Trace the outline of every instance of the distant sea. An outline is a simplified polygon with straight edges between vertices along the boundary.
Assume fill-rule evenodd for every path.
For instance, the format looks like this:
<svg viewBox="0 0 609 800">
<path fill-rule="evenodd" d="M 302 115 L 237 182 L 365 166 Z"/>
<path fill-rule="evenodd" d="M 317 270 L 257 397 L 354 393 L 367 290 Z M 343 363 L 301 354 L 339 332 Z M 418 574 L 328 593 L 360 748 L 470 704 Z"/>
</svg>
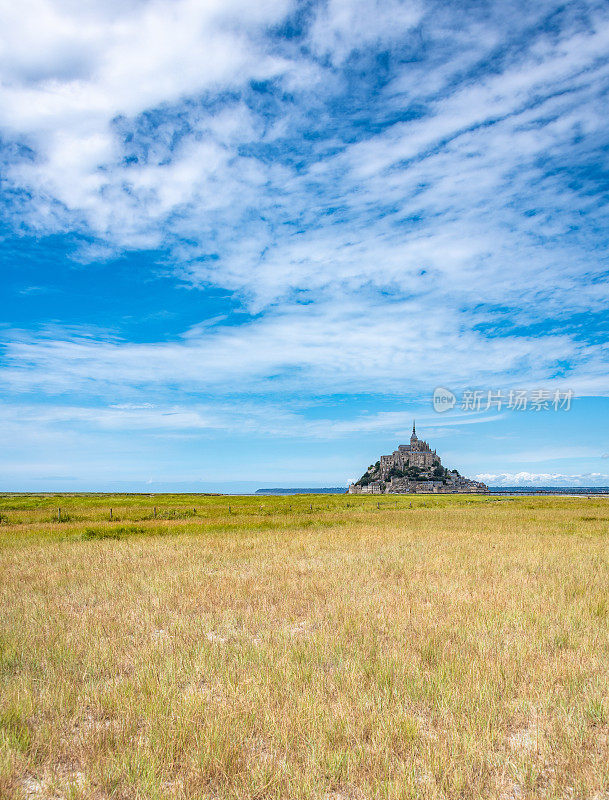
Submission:
<svg viewBox="0 0 609 800">
<path fill-rule="evenodd" d="M 255 493 L 257 495 L 279 495 L 302 494 L 343 494 L 347 493 L 347 487 L 308 488 L 283 488 L 258 489 Z"/>
</svg>

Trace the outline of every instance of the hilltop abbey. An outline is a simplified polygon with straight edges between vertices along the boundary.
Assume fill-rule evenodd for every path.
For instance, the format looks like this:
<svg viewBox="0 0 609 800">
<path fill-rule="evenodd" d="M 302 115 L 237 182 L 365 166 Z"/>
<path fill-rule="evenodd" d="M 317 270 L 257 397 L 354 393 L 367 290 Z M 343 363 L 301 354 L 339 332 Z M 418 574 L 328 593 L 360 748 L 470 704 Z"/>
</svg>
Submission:
<svg viewBox="0 0 609 800">
<path fill-rule="evenodd" d="M 365 474 L 356 483 L 349 485 L 349 494 L 367 493 L 376 494 L 434 492 L 432 493 L 488 492 L 488 488 L 485 484 L 462 477 L 456 470 L 449 470 L 444 467 L 436 451 L 431 449 L 428 443 L 418 438 L 414 423 L 409 445 L 400 445 L 392 454 L 381 456 L 379 461 L 369 467 Z"/>
<path fill-rule="evenodd" d="M 436 450 L 432 451 L 428 443 L 422 440 L 418 439 L 414 423 L 409 445 L 399 445 L 397 450 L 390 455 L 381 456 L 380 461 L 381 476 L 386 477 L 392 468 L 404 469 L 409 466 L 424 467 L 428 468 L 434 466 L 436 461 L 439 466 L 442 462 L 437 455 Z"/>
</svg>

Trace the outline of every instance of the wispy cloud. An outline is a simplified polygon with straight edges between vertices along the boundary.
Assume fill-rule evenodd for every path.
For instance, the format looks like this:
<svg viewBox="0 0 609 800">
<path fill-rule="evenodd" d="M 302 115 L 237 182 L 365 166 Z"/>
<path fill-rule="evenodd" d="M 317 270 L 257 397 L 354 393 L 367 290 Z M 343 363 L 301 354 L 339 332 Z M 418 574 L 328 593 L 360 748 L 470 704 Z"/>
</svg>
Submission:
<svg viewBox="0 0 609 800">
<path fill-rule="evenodd" d="M 172 338 L 131 341 L 115 332 L 31 325 L 4 331 L 3 387 L 12 400 L 32 392 L 68 397 L 74 409 L 101 402 L 98 424 L 188 429 L 225 424 L 222 412 L 215 416 L 198 395 L 205 393 L 220 403 L 241 398 L 240 425 L 260 425 L 269 399 L 363 393 L 420 398 L 437 386 L 560 386 L 584 395 L 606 396 L 609 361 L 604 327 L 592 334 L 581 321 L 584 314 L 604 315 L 609 297 L 606 104 L 609 91 L 609 9 L 598 0 L 483 3 L 470 6 L 429 0 L 222 1 L 168 0 L 74 3 L 63 0 L 27 0 L 26 4 L 6 4 L 0 13 L 5 45 L 0 56 L 0 163 L 5 191 L 1 209 L 7 231 L 24 236 L 70 233 L 78 268 L 128 252 L 155 249 L 165 275 L 202 293 L 220 287 L 237 300 L 243 313 L 197 326 L 190 317 Z M 343 430 L 385 429 L 388 417 L 365 421 L 354 412 Z M 277 433 L 298 419 L 274 412 Z M 175 392 L 194 394 L 192 405 L 175 401 Z M 173 423 L 158 409 L 176 407 Z"/>
<path fill-rule="evenodd" d="M 77 332 L 58 337 L 56 329 L 43 336 L 9 334 L 5 349 L 4 388 L 16 392 L 40 389 L 50 393 L 77 392 L 98 396 L 135 386 L 162 389 L 168 385 L 199 391 L 298 394 L 306 384 L 308 392 L 391 392 L 412 396 L 432 390 L 438 382 L 455 388 L 473 385 L 519 387 L 542 381 L 547 388 L 557 383 L 580 393 L 603 394 L 607 391 L 602 363 L 606 351 L 601 347 L 585 347 L 567 335 L 545 335 L 543 350 L 535 337 L 513 336 L 487 338 L 479 332 L 462 330 L 458 316 L 449 310 L 438 309 L 432 316 L 412 301 L 376 302 L 343 301 L 341 310 L 330 304 L 288 306 L 239 326 L 218 325 L 197 330 L 176 341 L 138 344 L 95 333 L 84 336 Z M 554 377 L 566 358 L 570 364 L 567 377 Z"/>
<path fill-rule="evenodd" d="M 38 437 L 43 429 L 49 436 L 63 435 L 76 430 L 98 433 L 106 431 L 127 432 L 145 431 L 160 436 L 172 436 L 176 434 L 196 436 L 221 432 L 231 434 L 284 437 L 288 438 L 325 441 L 358 434 L 377 434 L 387 437 L 410 437 L 413 416 L 410 411 L 384 412 L 357 415 L 346 419 L 308 414 L 309 404 L 293 403 L 287 406 L 268 399 L 234 400 L 230 402 L 201 402 L 185 405 L 121 403 L 89 406 L 38 404 L 4 404 L 0 410 L 0 440 L 7 444 L 23 438 Z M 496 422 L 498 415 L 480 415 L 455 421 L 453 425 L 488 423 Z M 418 415 L 428 434 L 436 436 L 438 432 L 425 424 L 425 415 Z"/>
</svg>

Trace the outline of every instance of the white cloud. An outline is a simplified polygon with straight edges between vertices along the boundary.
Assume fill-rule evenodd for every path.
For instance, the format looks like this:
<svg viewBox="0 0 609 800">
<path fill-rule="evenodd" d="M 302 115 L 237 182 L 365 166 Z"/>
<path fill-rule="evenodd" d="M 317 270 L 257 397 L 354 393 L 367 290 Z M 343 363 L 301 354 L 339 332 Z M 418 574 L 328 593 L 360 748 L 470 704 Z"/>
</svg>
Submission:
<svg viewBox="0 0 609 800">
<path fill-rule="evenodd" d="M 289 2 L 162 0 L 78 4 L 67 0 L 28 0 L 26 7 L 7 4 L 2 11 L 6 47 L 0 56 L 0 125 L 7 140 L 29 148 L 28 155 L 7 154 L 4 172 L 12 187 L 28 194 L 15 214 L 39 231 L 79 230 L 97 238 L 80 252 L 80 260 L 111 255 L 126 249 L 167 247 L 173 271 L 190 284 L 228 287 L 262 317 L 233 328 L 221 325 L 169 342 L 141 344 L 68 335 L 11 337 L 4 380 L 12 390 L 105 392 L 107 386 L 177 386 L 215 391 L 240 390 L 418 392 L 444 382 L 450 386 L 552 382 L 561 363 L 570 364 L 560 383 L 583 393 L 606 393 L 607 348 L 555 329 L 557 319 L 606 308 L 608 290 L 603 275 L 606 246 L 594 233 L 607 227 L 607 209 L 600 197 L 561 174 L 575 162 L 597 159 L 606 129 L 602 94 L 608 82 L 609 27 L 602 6 L 579 4 L 587 24 L 539 25 L 558 5 L 547 1 L 530 10 L 493 4 L 464 31 L 460 10 L 428 3 L 331 0 L 316 7 L 298 43 L 280 42 L 268 32 L 297 7 Z M 378 112 L 368 119 L 346 89 L 352 77 L 344 63 L 367 50 L 401 49 L 399 75 L 362 101 Z M 250 80 L 277 79 L 273 110 L 245 95 Z M 529 334 L 516 326 L 546 322 L 548 327 Z"/>
<path fill-rule="evenodd" d="M 596 487 L 609 485 L 609 474 L 598 473 L 594 472 L 576 474 L 550 473 L 535 473 L 524 471 L 513 473 L 479 473 L 475 478 L 493 486 L 504 487 L 549 486 Z"/>
<path fill-rule="evenodd" d="M 340 64 L 355 50 L 363 46 L 373 45 L 379 47 L 394 43 L 407 34 L 409 30 L 419 23 L 423 15 L 422 3 L 411 0 L 328 0 L 319 5 L 310 29 L 309 38 L 311 47 L 317 54 L 330 57 L 333 63 Z"/>
<path fill-rule="evenodd" d="M 254 39 L 267 26 L 281 21 L 290 8 L 288 0 L 249 3 L 242 0 L 157 0 L 121 3 L 75 3 L 68 0 L 28 0 L 19 6 L 7 5 L 3 10 L 4 48 L 0 62 L 5 78 L 1 119 L 4 125 L 21 133 L 52 133 L 65 124 L 106 123 L 116 114 L 132 115 L 203 91 L 241 85 L 250 78 L 266 78 L 282 72 L 286 65 L 263 51 Z"/>
<path fill-rule="evenodd" d="M 261 35 L 266 26 L 280 22 L 291 7 L 288 0 L 258 3 L 181 0 L 156 0 L 145 2 L 75 4 L 66 0 L 30 0 L 24 5 L 7 5 L 1 13 L 5 44 L 0 61 L 0 126 L 5 135 L 27 146 L 32 156 L 7 162 L 4 172 L 13 185 L 32 193 L 31 201 L 19 211 L 31 225 L 45 232 L 66 228 L 92 232 L 121 247 L 155 247 L 164 236 L 153 228 L 177 209 L 196 201 L 202 185 L 207 185 L 207 198 L 217 197 L 224 181 L 211 179 L 232 157 L 219 142 L 231 142 L 238 124 L 242 135 L 247 131 L 241 106 L 229 117 L 228 113 L 207 114 L 207 140 L 186 144 L 170 166 L 151 157 L 150 165 L 133 169 L 123 163 L 124 148 L 115 128 L 117 118 L 135 119 L 141 112 L 181 102 L 188 97 L 240 88 L 252 79 L 264 80 L 286 73 L 288 63 L 267 51 Z"/>
<path fill-rule="evenodd" d="M 389 304 L 363 297 L 358 301 L 345 299 L 339 311 L 333 303 L 290 306 L 237 326 L 219 324 L 196 328 L 178 341 L 139 344 L 102 336 L 96 331 L 86 336 L 54 329 L 44 336 L 12 334 L 7 344 L 3 379 L 6 390 L 19 392 L 38 389 L 53 393 L 76 392 L 109 395 L 115 387 L 150 387 L 161 391 L 168 385 L 196 391 L 299 394 L 306 385 L 306 392 L 392 392 L 413 396 L 421 392 L 430 393 L 438 382 L 456 389 L 475 386 L 527 388 L 533 382 L 544 381 L 544 388 L 570 388 L 580 394 L 602 386 L 602 350 L 596 359 L 576 341 L 565 335 L 546 336 L 542 353 L 535 337 L 514 336 L 489 339 L 475 331 L 462 329 L 460 317 L 449 309 L 437 308 L 432 316 L 413 301 L 394 301 Z M 567 358 L 573 365 L 569 377 L 554 378 L 556 368 Z"/>
<path fill-rule="evenodd" d="M 231 400 L 199 401 L 180 405 L 168 402 L 148 403 L 112 403 L 105 405 L 6 403 L 0 409 L 0 442 L 11 448 L 16 440 L 23 444 L 34 444 L 43 441 L 77 441 L 84 434 L 89 437 L 99 434 L 142 434 L 164 438 L 186 437 L 195 438 L 218 434 L 247 435 L 319 441 L 335 440 L 358 434 L 374 434 L 395 439 L 409 439 L 413 422 L 411 412 L 379 412 L 372 414 L 360 414 L 340 419 L 331 416 L 309 415 L 310 403 L 296 401 L 287 404 L 264 398 L 252 399 L 237 398 Z M 498 415 L 473 415 L 468 418 L 453 421 L 454 425 L 497 422 Z M 425 435 L 436 437 L 437 431 L 429 425 L 432 417 L 419 414 L 417 424 L 425 430 Z"/>
</svg>

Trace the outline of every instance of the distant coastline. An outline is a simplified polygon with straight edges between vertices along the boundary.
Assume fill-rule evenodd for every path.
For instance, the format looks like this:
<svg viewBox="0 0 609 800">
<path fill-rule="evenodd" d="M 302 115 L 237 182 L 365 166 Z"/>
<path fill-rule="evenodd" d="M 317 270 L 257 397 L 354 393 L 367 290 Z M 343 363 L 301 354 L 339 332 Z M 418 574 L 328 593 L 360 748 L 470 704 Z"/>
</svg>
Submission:
<svg viewBox="0 0 609 800">
<path fill-rule="evenodd" d="M 256 490 L 255 495 L 275 495 L 298 494 L 347 494 L 347 487 L 304 488 L 287 488 L 277 487 L 279 488 L 260 489 Z"/>
</svg>

